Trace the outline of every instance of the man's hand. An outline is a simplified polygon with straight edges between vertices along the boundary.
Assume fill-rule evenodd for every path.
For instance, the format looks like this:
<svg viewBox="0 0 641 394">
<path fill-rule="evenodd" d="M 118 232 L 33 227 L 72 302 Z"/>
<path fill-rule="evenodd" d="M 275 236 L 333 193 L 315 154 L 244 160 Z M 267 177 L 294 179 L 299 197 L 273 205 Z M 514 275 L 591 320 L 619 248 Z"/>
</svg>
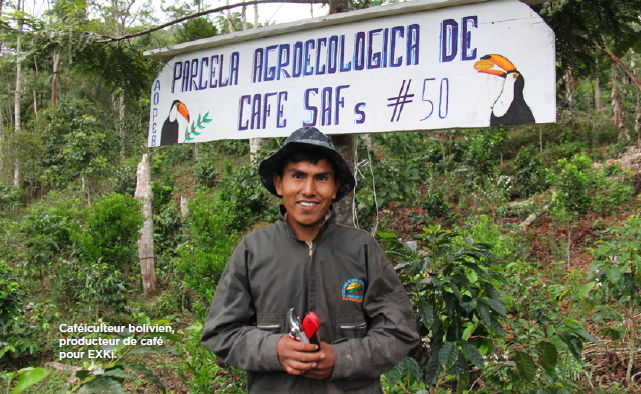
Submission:
<svg viewBox="0 0 641 394">
<path fill-rule="evenodd" d="M 277 347 L 277 356 L 282 369 L 289 374 L 296 375 L 301 375 L 317 367 L 322 360 L 326 357 L 322 352 L 317 352 L 319 346 L 312 344 L 299 342 L 284 334 L 279 340 Z"/>
<path fill-rule="evenodd" d="M 313 379 L 322 380 L 330 378 L 332 374 L 335 363 L 335 356 L 332 345 L 325 342 L 321 342 L 319 352 L 322 356 L 321 360 L 317 363 L 316 367 L 306 371 L 304 374 L 305 377 Z"/>
</svg>

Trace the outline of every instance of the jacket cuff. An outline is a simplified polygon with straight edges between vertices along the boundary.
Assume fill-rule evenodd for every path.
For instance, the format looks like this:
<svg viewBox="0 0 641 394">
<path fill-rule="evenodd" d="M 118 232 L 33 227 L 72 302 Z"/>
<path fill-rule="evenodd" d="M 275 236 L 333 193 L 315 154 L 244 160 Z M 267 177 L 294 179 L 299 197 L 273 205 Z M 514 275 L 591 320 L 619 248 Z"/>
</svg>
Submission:
<svg viewBox="0 0 641 394">
<path fill-rule="evenodd" d="M 277 371 L 282 370 L 281 366 L 278 359 L 277 350 L 277 345 L 279 341 L 283 334 L 271 334 L 265 339 L 264 346 L 265 363 L 266 363 L 264 370 L 271 371 Z"/>
<path fill-rule="evenodd" d="M 347 341 L 335 344 L 332 344 L 333 348 L 335 360 L 334 366 L 330 380 L 344 379 L 348 377 L 351 370 L 350 366 L 354 362 L 350 344 Z"/>
</svg>

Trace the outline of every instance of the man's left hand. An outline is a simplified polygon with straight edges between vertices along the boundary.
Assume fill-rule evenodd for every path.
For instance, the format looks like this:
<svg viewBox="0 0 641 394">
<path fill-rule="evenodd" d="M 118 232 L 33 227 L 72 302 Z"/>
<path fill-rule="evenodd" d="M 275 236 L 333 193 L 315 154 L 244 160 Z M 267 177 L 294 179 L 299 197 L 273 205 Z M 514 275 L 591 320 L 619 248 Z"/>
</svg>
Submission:
<svg viewBox="0 0 641 394">
<path fill-rule="evenodd" d="M 324 356 L 317 364 L 316 368 L 311 369 L 305 372 L 304 375 L 305 377 L 313 379 L 322 380 L 330 378 L 332 374 L 335 363 L 335 356 L 333 348 L 331 344 L 325 342 L 321 342 L 319 352 L 321 352 Z"/>
</svg>

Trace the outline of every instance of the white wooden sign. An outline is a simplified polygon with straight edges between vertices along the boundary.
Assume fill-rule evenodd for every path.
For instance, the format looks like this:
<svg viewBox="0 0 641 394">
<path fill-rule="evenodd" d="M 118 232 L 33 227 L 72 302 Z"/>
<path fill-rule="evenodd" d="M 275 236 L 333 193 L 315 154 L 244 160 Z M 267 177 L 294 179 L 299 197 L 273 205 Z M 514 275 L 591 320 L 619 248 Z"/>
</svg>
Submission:
<svg viewBox="0 0 641 394">
<path fill-rule="evenodd" d="M 356 133 L 475 127 L 529 123 L 555 122 L 555 52 L 553 32 L 530 7 L 516 0 L 498 0 L 489 2 L 400 14 L 381 16 L 339 24 L 316 23 L 313 28 L 216 46 L 178 55 L 167 62 L 152 87 L 149 138 L 149 146 L 227 139 L 286 136 L 301 126 L 315 126 L 327 134 Z"/>
</svg>

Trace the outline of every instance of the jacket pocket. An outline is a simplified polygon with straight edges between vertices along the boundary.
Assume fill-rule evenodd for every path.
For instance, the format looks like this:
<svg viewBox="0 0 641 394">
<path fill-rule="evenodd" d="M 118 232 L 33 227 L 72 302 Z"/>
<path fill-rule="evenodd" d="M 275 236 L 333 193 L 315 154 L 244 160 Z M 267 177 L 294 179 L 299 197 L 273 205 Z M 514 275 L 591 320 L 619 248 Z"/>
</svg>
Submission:
<svg viewBox="0 0 641 394">
<path fill-rule="evenodd" d="M 284 332 L 284 318 L 283 314 L 279 313 L 257 313 L 257 322 L 256 327 L 263 330 L 275 333 L 279 333 Z"/>
<path fill-rule="evenodd" d="M 367 331 L 367 323 L 362 314 L 347 314 L 345 315 L 337 315 L 336 334 L 335 342 L 340 342 L 346 339 L 356 338 L 360 338 L 364 337 Z"/>
</svg>

